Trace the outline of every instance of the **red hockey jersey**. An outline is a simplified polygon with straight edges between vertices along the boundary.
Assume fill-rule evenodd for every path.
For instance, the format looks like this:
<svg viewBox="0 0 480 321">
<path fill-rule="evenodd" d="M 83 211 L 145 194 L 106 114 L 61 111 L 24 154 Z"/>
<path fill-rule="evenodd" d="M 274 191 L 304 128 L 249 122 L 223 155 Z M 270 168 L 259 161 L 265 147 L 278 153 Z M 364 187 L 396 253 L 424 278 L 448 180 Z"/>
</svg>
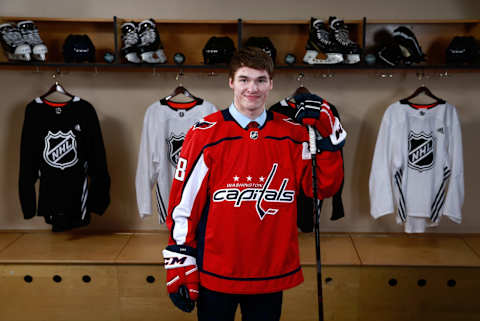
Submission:
<svg viewBox="0 0 480 321">
<path fill-rule="evenodd" d="M 229 293 L 250 294 L 276 292 L 293 287 L 303 282 L 298 250 L 296 201 L 300 187 L 312 196 L 312 183 L 311 160 L 308 148 L 308 131 L 285 116 L 269 111 L 264 125 L 260 128 L 243 129 L 226 109 L 208 116 L 194 125 L 187 134 L 175 173 L 170 197 L 167 224 L 170 231 L 169 244 L 187 245 L 197 249 L 197 263 L 200 273 L 200 282 L 202 286 L 215 291 Z M 318 198 L 330 197 L 339 189 L 343 176 L 341 152 L 322 152 L 317 157 Z"/>
</svg>

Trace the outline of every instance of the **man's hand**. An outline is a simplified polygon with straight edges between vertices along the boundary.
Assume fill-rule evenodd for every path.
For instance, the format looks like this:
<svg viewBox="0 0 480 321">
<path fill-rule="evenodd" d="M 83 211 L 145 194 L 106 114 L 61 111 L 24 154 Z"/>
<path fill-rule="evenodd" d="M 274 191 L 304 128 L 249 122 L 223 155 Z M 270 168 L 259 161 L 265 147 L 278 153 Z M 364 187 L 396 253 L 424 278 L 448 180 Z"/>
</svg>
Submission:
<svg viewBox="0 0 480 321">
<path fill-rule="evenodd" d="M 195 249 L 187 246 L 169 245 L 163 252 L 165 267 L 167 274 L 167 290 L 172 301 L 177 307 L 186 312 L 191 312 L 194 308 L 195 302 L 198 298 L 199 292 L 199 272 L 196 264 Z"/>
</svg>

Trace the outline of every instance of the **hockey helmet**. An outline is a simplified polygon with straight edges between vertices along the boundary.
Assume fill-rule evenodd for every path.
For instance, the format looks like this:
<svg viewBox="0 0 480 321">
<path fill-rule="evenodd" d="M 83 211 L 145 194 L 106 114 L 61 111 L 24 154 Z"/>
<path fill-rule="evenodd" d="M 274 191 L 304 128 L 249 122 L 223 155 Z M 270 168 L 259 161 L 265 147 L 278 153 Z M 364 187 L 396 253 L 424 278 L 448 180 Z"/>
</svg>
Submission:
<svg viewBox="0 0 480 321">
<path fill-rule="evenodd" d="M 269 55 L 272 59 L 275 64 L 275 61 L 277 52 L 271 40 L 267 37 L 251 37 L 245 42 L 245 47 L 257 47 L 261 49 Z"/>
<path fill-rule="evenodd" d="M 207 42 L 202 51 L 205 64 L 215 64 L 224 63 L 229 64 L 235 50 L 234 42 L 231 38 L 227 37 L 218 37 L 212 36 Z"/>
<path fill-rule="evenodd" d="M 475 38 L 471 36 L 455 36 L 446 50 L 446 59 L 447 63 L 471 63 L 477 58 L 479 53 L 477 44 Z"/>
<path fill-rule="evenodd" d="M 70 34 L 65 40 L 63 47 L 63 55 L 65 62 L 85 62 L 83 61 L 94 62 L 95 60 L 95 48 L 93 44 L 88 35 L 84 34 L 85 35 Z"/>
</svg>

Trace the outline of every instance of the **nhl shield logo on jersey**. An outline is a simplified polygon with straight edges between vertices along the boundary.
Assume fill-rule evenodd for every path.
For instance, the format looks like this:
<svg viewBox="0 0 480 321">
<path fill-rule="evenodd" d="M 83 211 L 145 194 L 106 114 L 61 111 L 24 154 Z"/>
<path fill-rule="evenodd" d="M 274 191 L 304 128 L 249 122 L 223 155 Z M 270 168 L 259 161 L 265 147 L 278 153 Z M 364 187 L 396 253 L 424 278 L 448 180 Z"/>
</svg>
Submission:
<svg viewBox="0 0 480 321">
<path fill-rule="evenodd" d="M 435 140 L 430 132 L 429 134 L 423 132 L 419 133 L 410 132 L 409 136 L 408 145 L 408 166 L 413 169 L 420 171 L 420 172 L 425 171 L 433 167 L 435 159 L 434 158 Z"/>
<path fill-rule="evenodd" d="M 250 134 L 250 138 L 254 140 L 256 140 L 258 137 L 258 131 L 251 131 Z"/>
<path fill-rule="evenodd" d="M 77 149 L 77 145 L 76 141 L 75 136 L 71 130 L 66 133 L 59 131 L 55 134 L 49 131 L 45 139 L 45 145 L 43 155 L 44 159 L 46 163 L 53 167 L 63 169 L 70 167 L 74 165 L 78 162 Z"/>
<path fill-rule="evenodd" d="M 167 141 L 169 153 L 169 160 L 174 167 L 178 166 L 177 165 L 182 146 L 185 136 L 184 134 L 177 135 L 171 134 Z"/>
</svg>

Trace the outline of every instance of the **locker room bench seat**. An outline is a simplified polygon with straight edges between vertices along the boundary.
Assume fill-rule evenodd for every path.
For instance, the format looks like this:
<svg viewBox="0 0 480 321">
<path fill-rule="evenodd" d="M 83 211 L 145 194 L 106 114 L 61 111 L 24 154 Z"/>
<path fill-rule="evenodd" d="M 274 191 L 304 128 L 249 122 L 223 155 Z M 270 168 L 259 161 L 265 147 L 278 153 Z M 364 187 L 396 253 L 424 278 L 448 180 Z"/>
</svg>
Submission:
<svg viewBox="0 0 480 321">
<path fill-rule="evenodd" d="M 52 232 L 0 232 L 0 320 L 16 321 L 39 320 L 59 321 L 160 320 L 196 320 L 195 315 L 180 312 L 172 306 L 165 291 L 161 252 L 167 241 L 167 232 L 141 233 L 53 233 Z M 322 235 L 321 241 L 325 320 L 480 320 L 480 308 L 476 299 L 480 284 L 480 236 L 430 235 L 421 236 L 331 233 Z M 300 286 L 285 292 L 282 320 L 316 320 L 316 265 L 313 234 L 300 234 L 301 261 L 306 281 Z"/>
</svg>

